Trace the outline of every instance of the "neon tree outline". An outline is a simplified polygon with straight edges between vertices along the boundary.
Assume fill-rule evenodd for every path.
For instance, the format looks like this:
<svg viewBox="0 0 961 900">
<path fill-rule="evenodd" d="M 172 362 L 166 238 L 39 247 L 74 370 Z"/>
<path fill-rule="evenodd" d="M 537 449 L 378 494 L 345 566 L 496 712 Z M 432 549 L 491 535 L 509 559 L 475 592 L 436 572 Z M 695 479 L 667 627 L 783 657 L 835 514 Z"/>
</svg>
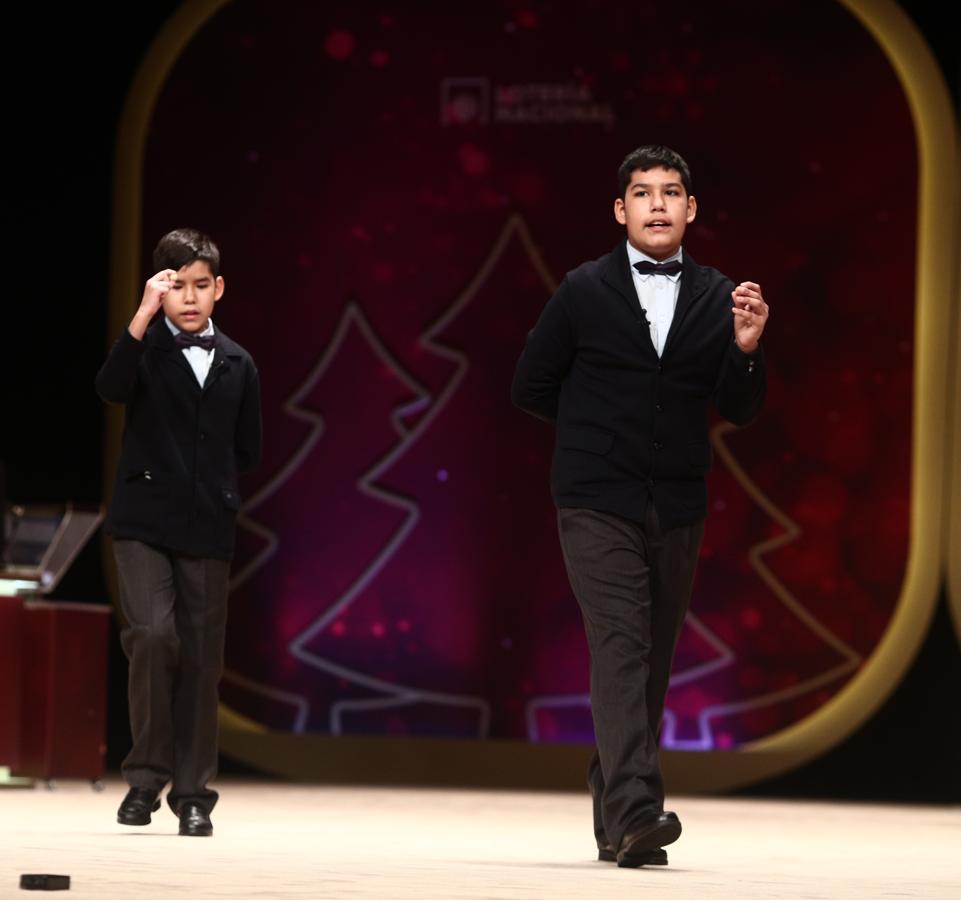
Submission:
<svg viewBox="0 0 961 900">
<path fill-rule="evenodd" d="M 356 303 L 349 303 L 321 359 L 285 402 L 283 412 L 311 427 L 310 433 L 286 464 L 245 503 L 240 523 L 264 541 L 263 549 L 232 579 L 231 590 L 239 588 L 274 555 L 280 540 L 276 533 L 247 515 L 274 493 L 294 474 L 324 433 L 323 417 L 298 405 L 318 381 L 338 353 L 351 323 L 355 324 L 377 354 L 415 394 L 415 399 L 399 406 L 392 414 L 392 425 L 402 439 L 355 482 L 362 493 L 407 512 L 407 520 L 380 553 L 322 615 L 316 618 L 288 644 L 288 651 L 301 662 L 339 678 L 388 695 L 383 698 L 338 701 L 330 706 L 330 733 L 342 734 L 343 715 L 353 710 L 392 708 L 424 702 L 473 708 L 479 711 L 478 737 L 486 737 L 490 724 L 490 703 L 483 698 L 441 693 L 387 682 L 336 663 L 308 650 L 306 645 L 332 622 L 377 576 L 416 525 L 421 513 L 414 502 L 371 484 L 414 445 L 455 394 L 470 367 L 468 356 L 434 339 L 469 304 L 500 259 L 513 236 L 517 236 L 549 292 L 557 288 L 535 246 L 522 216 L 515 214 L 508 219 L 480 268 L 445 313 L 417 339 L 421 347 L 454 364 L 454 371 L 435 400 L 395 359 Z M 292 730 L 302 733 L 311 714 L 308 700 L 297 695 L 286 694 L 277 698 L 289 703 L 291 695 L 302 701 Z M 425 409 L 425 413 L 411 429 L 404 418 Z M 269 696 L 273 689 L 265 686 L 261 692 Z M 224 674 L 236 681 L 235 672 Z"/>
<path fill-rule="evenodd" d="M 404 510 L 408 518 L 374 560 L 330 606 L 288 644 L 288 652 L 306 665 L 388 696 L 338 701 L 330 706 L 330 733 L 341 734 L 345 712 L 400 707 L 422 702 L 469 707 L 479 712 L 478 737 L 488 735 L 491 707 L 485 698 L 443 693 L 388 682 L 338 664 L 306 649 L 306 645 L 329 625 L 383 569 L 419 521 L 421 511 L 413 501 L 372 484 L 416 443 L 456 392 L 471 366 L 467 355 L 437 340 L 437 336 L 471 301 L 505 251 L 512 237 L 517 237 L 549 293 L 557 287 L 520 214 L 510 215 L 484 262 L 454 302 L 418 339 L 419 346 L 454 364 L 455 370 L 435 399 L 397 362 L 356 303 L 349 302 L 321 359 L 282 406 L 285 413 L 311 426 L 311 432 L 281 469 L 246 502 L 239 523 L 264 540 L 264 548 L 231 580 L 231 591 L 243 584 L 274 555 L 280 540 L 274 532 L 249 517 L 248 513 L 277 491 L 299 467 L 325 432 L 323 417 L 297 405 L 319 379 L 336 356 L 352 323 L 358 328 L 371 347 L 413 393 L 415 398 L 398 406 L 391 415 L 392 424 L 401 440 L 356 481 L 358 489 L 369 497 Z M 753 545 L 748 554 L 751 567 L 785 607 L 846 659 L 841 665 L 793 687 L 741 702 L 704 708 L 698 716 L 700 735 L 695 741 L 678 741 L 674 736 L 676 718 L 665 709 L 664 743 L 677 748 L 705 749 L 714 745 L 710 719 L 717 715 L 763 706 L 813 689 L 857 668 L 863 658 L 824 626 L 785 587 L 761 559 L 766 553 L 797 540 L 801 529 L 766 497 L 735 461 L 722 436 L 735 427 L 723 422 L 712 431 L 711 441 L 741 487 L 785 529 L 783 535 Z M 671 685 L 687 683 L 731 664 L 736 660 L 736 653 L 691 612 L 687 620 L 718 652 L 718 657 L 673 675 Z M 529 740 L 540 740 L 537 715 L 539 709 L 589 705 L 589 693 L 533 697 L 526 707 Z M 297 707 L 294 732 L 303 731 L 309 718 L 309 702 L 302 696 L 266 687 L 227 671 L 224 678 Z M 411 429 L 404 419 L 426 408 L 426 412 Z"/>
<path fill-rule="evenodd" d="M 816 618 L 786 587 L 762 559 L 766 554 L 796 541 L 802 535 L 802 529 L 763 492 L 737 461 L 723 437 L 737 428 L 723 421 L 711 430 L 711 441 L 717 453 L 740 486 L 763 511 L 783 528 L 782 534 L 754 543 L 748 550 L 749 565 L 782 605 L 843 658 L 842 663 L 788 688 L 781 689 L 740 701 L 709 706 L 700 711 L 697 718 L 699 735 L 696 739 L 681 740 L 676 738 L 677 717 L 666 707 L 664 713 L 662 744 L 669 749 L 690 750 L 710 750 L 716 745 L 710 720 L 719 716 L 755 709 L 798 696 L 820 687 L 856 670 L 864 658 Z M 729 655 L 675 675 L 671 680 L 672 686 L 688 682 L 732 663 L 736 660 L 736 654 L 700 622 L 699 631 L 717 647 L 724 647 Z M 538 698 L 529 704 L 527 715 L 529 740 L 540 740 L 536 716 L 539 708 L 570 706 L 589 706 L 589 694 L 569 695 L 570 703 L 544 702 L 547 698 Z M 687 623 L 693 624 L 694 615 L 688 612 Z"/>
</svg>

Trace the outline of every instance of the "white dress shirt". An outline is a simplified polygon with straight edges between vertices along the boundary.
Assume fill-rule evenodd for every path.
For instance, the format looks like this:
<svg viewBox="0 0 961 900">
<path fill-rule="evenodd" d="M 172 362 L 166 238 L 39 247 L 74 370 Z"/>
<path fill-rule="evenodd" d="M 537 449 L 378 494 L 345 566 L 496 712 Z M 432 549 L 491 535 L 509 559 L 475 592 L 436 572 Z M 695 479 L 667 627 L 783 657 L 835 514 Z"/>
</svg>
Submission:
<svg viewBox="0 0 961 900">
<path fill-rule="evenodd" d="M 214 354 L 214 350 L 206 350 L 200 346 L 182 347 L 182 352 L 190 365 L 201 387 L 203 386 L 210 369 Z M 206 336 L 214 334 L 212 319 L 208 319 L 207 327 L 197 336 Z M 165 315 L 165 321 L 173 336 L 181 332 Z"/>
<path fill-rule="evenodd" d="M 634 262 L 647 261 L 654 263 L 682 262 L 682 248 L 678 249 L 677 253 L 664 260 L 656 260 L 637 250 L 628 240 L 627 251 L 635 288 L 650 328 L 651 339 L 659 358 L 662 354 L 673 318 L 680 286 L 680 273 L 673 275 L 640 274 L 634 267 Z"/>
</svg>

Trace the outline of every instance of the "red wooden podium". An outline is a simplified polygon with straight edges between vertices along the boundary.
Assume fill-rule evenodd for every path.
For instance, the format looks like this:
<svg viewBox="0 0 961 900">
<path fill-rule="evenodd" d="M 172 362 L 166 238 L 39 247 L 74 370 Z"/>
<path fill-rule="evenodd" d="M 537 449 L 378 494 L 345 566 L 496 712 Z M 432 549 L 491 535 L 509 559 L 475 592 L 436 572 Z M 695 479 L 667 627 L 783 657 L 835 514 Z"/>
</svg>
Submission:
<svg viewBox="0 0 961 900">
<path fill-rule="evenodd" d="M 101 779 L 105 767 L 106 683 L 110 606 L 42 600 L 51 593 L 102 520 L 102 510 L 90 511 L 67 505 L 12 506 L 7 510 L 1 506 L 0 565 L 0 766 L 18 775 L 44 779 L 69 778 Z M 4 771 L 2 785 L 18 782 Z"/>
<path fill-rule="evenodd" d="M 21 661 L 23 601 L 16 597 L 0 596 L 0 765 L 14 769 L 18 767 L 20 759 L 21 707 Z"/>
<path fill-rule="evenodd" d="M 106 606 L 31 600 L 23 603 L 23 646 L 29 652 L 23 653 L 21 671 L 21 692 L 20 758 L 16 770 L 17 774 L 46 779 L 63 778 L 101 779 L 105 766 L 106 703 L 107 687 L 106 682 L 110 608 Z"/>
</svg>

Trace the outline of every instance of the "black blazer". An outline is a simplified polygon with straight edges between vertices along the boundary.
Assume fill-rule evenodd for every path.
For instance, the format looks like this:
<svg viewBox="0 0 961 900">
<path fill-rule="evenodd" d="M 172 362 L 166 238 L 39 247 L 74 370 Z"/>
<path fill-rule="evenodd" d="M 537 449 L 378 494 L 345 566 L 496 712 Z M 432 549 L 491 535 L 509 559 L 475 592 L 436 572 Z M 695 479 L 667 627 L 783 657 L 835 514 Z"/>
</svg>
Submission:
<svg viewBox="0 0 961 900">
<path fill-rule="evenodd" d="M 236 514 L 240 506 L 237 474 L 258 464 L 262 451 L 259 375 L 247 351 L 216 329 L 214 356 L 203 389 L 161 316 L 138 342 L 126 329 L 112 348 L 96 379 L 97 392 L 106 402 L 126 404 L 124 435 L 112 501 L 104 529 L 117 539 L 135 539 L 189 556 L 230 559 L 233 553 Z"/>
<path fill-rule="evenodd" d="M 694 523 L 706 514 L 705 476 L 713 459 L 708 435 L 709 405 L 712 401 L 722 416 L 738 425 L 746 424 L 759 413 L 767 390 L 763 351 L 745 355 L 733 341 L 732 282 L 714 269 L 698 265 L 685 250 L 677 305 L 662 357 L 658 358 L 632 279 L 625 242 L 610 253 L 568 273 L 530 333 L 515 372 L 511 397 L 516 406 L 544 420 L 556 422 L 556 438 L 552 472 L 552 491 L 557 507 L 582 507 L 616 514 L 643 523 L 648 496 L 652 496 L 662 528 Z"/>
</svg>

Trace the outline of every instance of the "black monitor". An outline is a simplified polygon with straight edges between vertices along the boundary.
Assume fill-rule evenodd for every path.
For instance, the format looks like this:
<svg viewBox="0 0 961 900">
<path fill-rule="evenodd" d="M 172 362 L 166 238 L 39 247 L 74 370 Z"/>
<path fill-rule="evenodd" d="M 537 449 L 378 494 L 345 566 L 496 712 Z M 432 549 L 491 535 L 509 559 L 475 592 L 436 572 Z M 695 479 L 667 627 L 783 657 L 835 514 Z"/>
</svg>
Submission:
<svg viewBox="0 0 961 900">
<path fill-rule="evenodd" d="M 80 508 L 68 503 L 53 505 L 10 506 L 4 516 L 7 539 L 0 571 L 0 595 L 46 595 L 54 590 L 80 551 L 96 530 L 103 518 L 102 510 Z"/>
</svg>

